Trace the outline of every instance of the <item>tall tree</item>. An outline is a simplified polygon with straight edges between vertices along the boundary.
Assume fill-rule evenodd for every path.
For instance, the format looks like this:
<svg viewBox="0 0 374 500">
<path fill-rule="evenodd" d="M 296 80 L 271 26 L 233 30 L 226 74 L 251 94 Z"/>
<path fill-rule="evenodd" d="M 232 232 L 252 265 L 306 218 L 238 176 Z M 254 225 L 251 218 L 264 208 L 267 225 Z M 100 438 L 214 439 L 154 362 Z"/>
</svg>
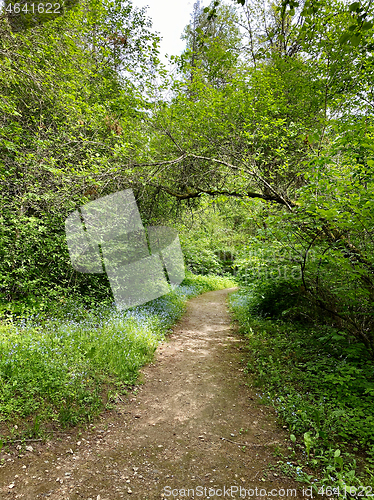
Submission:
<svg viewBox="0 0 374 500">
<path fill-rule="evenodd" d="M 218 8 L 215 16 L 210 16 L 210 10 L 215 3 L 214 1 L 210 7 L 202 8 L 199 1 L 194 4 L 190 25 L 186 26 L 182 37 L 186 42 L 186 48 L 180 59 L 180 67 L 184 73 L 189 73 L 192 84 L 196 72 L 201 72 L 209 85 L 221 86 L 225 85 L 237 66 L 241 43 L 241 37 L 238 25 L 238 17 L 234 8 L 230 6 L 223 5 Z"/>
<path fill-rule="evenodd" d="M 132 173 L 125 169 L 131 158 L 146 141 L 141 131 L 144 111 L 149 107 L 137 75 L 141 68 L 153 63 L 153 49 L 157 50 L 157 37 L 152 35 L 142 14 L 132 16 L 126 9 L 121 19 L 123 24 L 121 32 L 128 28 L 129 44 L 126 50 L 127 66 L 123 63 L 123 71 L 116 71 L 116 64 L 105 40 L 97 44 L 95 56 L 92 52 L 91 39 L 95 24 L 105 32 L 111 12 L 103 8 L 95 18 L 90 17 L 86 8 L 82 5 L 41 26 L 13 33 L 5 17 L 1 20 L 0 55 L 0 114 L 1 126 L 0 135 L 1 245 L 2 259 L 0 264 L 1 292 L 5 298 L 15 300 L 43 293 L 53 294 L 58 289 L 63 290 L 71 280 L 87 287 L 93 278 L 72 273 L 64 237 L 64 219 L 76 206 L 116 190 L 129 186 Z M 106 9 L 117 4 L 108 2 Z"/>
</svg>

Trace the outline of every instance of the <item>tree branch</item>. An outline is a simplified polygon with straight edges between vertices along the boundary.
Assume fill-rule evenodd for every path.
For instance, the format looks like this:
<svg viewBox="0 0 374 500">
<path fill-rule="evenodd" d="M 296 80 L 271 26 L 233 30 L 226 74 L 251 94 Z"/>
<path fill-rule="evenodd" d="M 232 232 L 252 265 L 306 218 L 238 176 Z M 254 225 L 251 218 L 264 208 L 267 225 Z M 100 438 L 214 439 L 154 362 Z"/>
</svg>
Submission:
<svg viewBox="0 0 374 500">
<path fill-rule="evenodd" d="M 241 192 L 222 190 L 206 190 L 200 189 L 193 191 L 187 191 L 184 193 L 180 193 L 176 192 L 165 186 L 152 184 L 148 184 L 151 186 L 159 189 L 164 191 L 172 196 L 181 200 L 191 199 L 199 197 L 204 194 L 207 194 L 211 196 L 221 196 L 221 195 L 240 198 L 256 198 L 271 202 L 282 203 L 279 198 L 269 195 L 264 195 L 259 193 L 251 192 Z"/>
<path fill-rule="evenodd" d="M 241 197 L 258 198 L 264 200 L 278 203 L 287 207 L 290 212 L 295 207 L 297 203 L 287 200 L 279 193 L 263 178 L 259 174 L 244 167 L 238 167 L 229 163 L 229 162 L 222 160 L 189 153 L 185 153 L 177 159 L 166 161 L 143 164 L 134 164 L 134 166 L 156 166 L 171 165 L 179 163 L 188 157 L 220 164 L 225 166 L 235 171 L 242 171 L 263 183 L 274 195 L 269 195 L 251 192 L 243 193 L 214 190 L 204 190 L 197 188 L 194 192 L 178 193 L 165 186 L 156 186 L 159 187 L 169 194 L 179 199 L 187 199 L 199 197 L 203 193 L 214 196 L 223 194 L 228 196 Z"/>
</svg>

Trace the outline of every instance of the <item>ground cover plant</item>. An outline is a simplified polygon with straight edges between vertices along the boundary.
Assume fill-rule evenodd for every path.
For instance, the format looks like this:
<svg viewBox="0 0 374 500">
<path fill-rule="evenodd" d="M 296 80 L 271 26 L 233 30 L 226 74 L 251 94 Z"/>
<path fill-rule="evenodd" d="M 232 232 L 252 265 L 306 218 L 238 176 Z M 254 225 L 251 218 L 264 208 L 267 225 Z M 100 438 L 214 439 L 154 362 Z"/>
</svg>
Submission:
<svg viewBox="0 0 374 500">
<path fill-rule="evenodd" d="M 272 300 L 279 308 L 269 311 L 267 295 L 260 286 L 251 286 L 231 295 L 230 302 L 233 311 L 248 342 L 247 372 L 253 374 L 256 384 L 262 389 L 261 398 L 274 406 L 282 422 L 288 427 L 293 450 L 289 455 L 288 470 L 301 480 L 310 482 L 318 477 L 315 487 L 329 486 L 340 487 L 341 492 L 350 486 L 373 485 L 372 469 L 374 462 L 374 368 L 372 360 L 364 345 L 344 335 L 337 329 L 321 324 L 308 324 L 282 319 L 282 309 L 287 310 L 291 305 Z M 267 283 L 282 299 L 283 286 L 277 287 L 277 281 Z M 314 469 L 315 476 L 302 472 L 305 465 Z M 298 465 L 294 460 L 296 456 L 302 459 Z"/>
<path fill-rule="evenodd" d="M 69 313 L 64 309 L 65 319 L 47 317 L 19 318 L 12 323 L 8 322 L 0 324 L 0 424 L 4 434 L 11 432 L 13 440 L 19 433 L 23 437 L 32 437 L 41 432 L 46 421 L 65 426 L 74 425 L 80 422 L 89 421 L 102 410 L 108 397 L 108 390 L 123 392 L 137 380 L 139 368 L 151 359 L 159 341 L 164 338 L 171 326 L 183 313 L 186 300 L 203 292 L 235 285 L 233 281 L 223 277 L 207 276 L 195 276 L 189 273 L 183 283 L 168 294 L 141 306 L 120 312 L 113 306 L 99 305 L 90 310 L 78 306 Z M 13 430 L 15 424 L 19 430 Z"/>
</svg>

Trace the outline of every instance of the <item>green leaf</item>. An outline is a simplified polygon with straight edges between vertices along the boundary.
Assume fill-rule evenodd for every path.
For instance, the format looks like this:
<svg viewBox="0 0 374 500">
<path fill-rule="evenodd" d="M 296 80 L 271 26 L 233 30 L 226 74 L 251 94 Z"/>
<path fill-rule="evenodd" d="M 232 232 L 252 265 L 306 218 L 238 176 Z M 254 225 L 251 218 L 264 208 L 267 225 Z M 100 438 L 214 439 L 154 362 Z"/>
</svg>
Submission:
<svg viewBox="0 0 374 500">
<path fill-rule="evenodd" d="M 356 47 L 357 46 L 360 44 L 361 39 L 361 35 L 352 35 L 350 41 L 352 45 Z"/>
<path fill-rule="evenodd" d="M 372 21 L 368 21 L 363 23 L 362 28 L 364 30 L 368 30 L 372 28 L 373 27 L 373 23 Z"/>
<path fill-rule="evenodd" d="M 344 32 L 346 33 L 343 33 L 339 39 L 339 43 L 341 44 L 345 44 L 350 38 L 351 37 L 350 33 Z"/>
<path fill-rule="evenodd" d="M 351 12 L 356 11 L 360 8 L 360 3 L 358 2 L 353 2 L 353 3 L 349 5 L 349 9 Z"/>
</svg>

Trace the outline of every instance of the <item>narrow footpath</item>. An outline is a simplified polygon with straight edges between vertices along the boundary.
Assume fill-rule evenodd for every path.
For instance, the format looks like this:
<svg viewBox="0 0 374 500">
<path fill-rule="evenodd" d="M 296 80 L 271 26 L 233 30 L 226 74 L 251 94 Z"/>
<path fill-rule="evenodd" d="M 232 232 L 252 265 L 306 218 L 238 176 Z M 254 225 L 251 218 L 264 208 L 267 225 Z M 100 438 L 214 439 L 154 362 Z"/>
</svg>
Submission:
<svg viewBox="0 0 374 500">
<path fill-rule="evenodd" d="M 250 388 L 248 376 L 243 371 L 245 364 L 245 343 L 232 326 L 226 302 L 227 296 L 233 289 L 206 293 L 189 301 L 186 313 L 173 330 L 172 334 L 157 349 L 153 363 L 143 368 L 140 383 L 135 392 L 118 400 L 113 410 L 106 412 L 86 430 L 72 429 L 46 443 L 28 443 L 28 451 L 13 447 L 8 454 L 0 454 L 6 461 L 0 468 L 0 499 L 109 500 L 132 498 L 137 500 L 201 498 L 267 498 L 303 498 L 302 486 L 269 467 L 280 459 L 273 453 L 277 449 L 285 449 L 288 435 L 275 418 L 273 410 L 260 404 L 255 390 Z"/>
</svg>

